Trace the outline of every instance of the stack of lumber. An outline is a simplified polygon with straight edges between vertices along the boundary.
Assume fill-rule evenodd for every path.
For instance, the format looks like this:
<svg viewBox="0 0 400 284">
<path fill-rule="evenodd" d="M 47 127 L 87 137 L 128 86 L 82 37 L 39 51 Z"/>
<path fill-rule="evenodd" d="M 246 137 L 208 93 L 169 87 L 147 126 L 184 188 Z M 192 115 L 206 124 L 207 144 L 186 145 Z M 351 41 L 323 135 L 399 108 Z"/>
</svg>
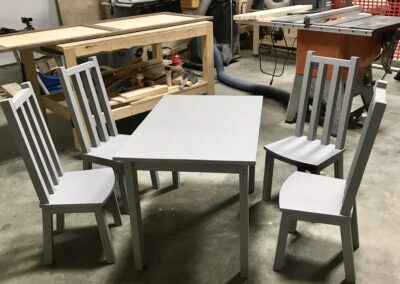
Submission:
<svg viewBox="0 0 400 284">
<path fill-rule="evenodd" d="M 273 9 L 259 11 L 248 13 L 241 14 L 237 15 L 234 16 L 234 20 L 239 21 L 269 21 L 279 17 L 287 16 L 288 14 L 292 14 L 301 13 L 309 10 L 312 9 L 312 5 L 293 5 L 295 6 L 291 6 Z"/>
<path fill-rule="evenodd" d="M 145 82 L 149 85 L 166 84 L 164 66 L 161 60 L 153 59 L 148 61 L 144 61 L 140 58 L 131 64 L 123 66 L 123 67 L 116 69 L 108 67 L 101 67 L 102 73 L 106 89 L 109 96 L 111 98 L 119 94 L 119 89 L 121 85 L 132 85 L 131 89 L 134 89 L 135 81 L 137 76 L 139 72 L 145 77 Z"/>
</svg>

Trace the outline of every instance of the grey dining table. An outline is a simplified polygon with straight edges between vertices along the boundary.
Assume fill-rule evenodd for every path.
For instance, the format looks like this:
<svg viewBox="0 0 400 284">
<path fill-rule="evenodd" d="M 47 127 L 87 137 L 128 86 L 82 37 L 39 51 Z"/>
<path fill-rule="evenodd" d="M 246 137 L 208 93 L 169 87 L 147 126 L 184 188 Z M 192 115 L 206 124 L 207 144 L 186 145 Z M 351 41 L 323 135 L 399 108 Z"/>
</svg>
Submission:
<svg viewBox="0 0 400 284">
<path fill-rule="evenodd" d="M 128 207 L 130 218 L 135 268 L 141 271 L 144 267 L 144 243 L 137 170 L 171 171 L 180 172 L 206 172 L 239 174 L 240 222 L 240 276 L 244 278 L 248 277 L 249 229 L 249 192 L 254 191 L 254 177 L 263 98 L 258 96 L 209 96 L 171 95 L 164 96 L 115 155 L 114 159 L 123 162 L 127 187 Z M 173 182 L 174 187 L 179 187 L 179 180 L 175 178 Z"/>
</svg>

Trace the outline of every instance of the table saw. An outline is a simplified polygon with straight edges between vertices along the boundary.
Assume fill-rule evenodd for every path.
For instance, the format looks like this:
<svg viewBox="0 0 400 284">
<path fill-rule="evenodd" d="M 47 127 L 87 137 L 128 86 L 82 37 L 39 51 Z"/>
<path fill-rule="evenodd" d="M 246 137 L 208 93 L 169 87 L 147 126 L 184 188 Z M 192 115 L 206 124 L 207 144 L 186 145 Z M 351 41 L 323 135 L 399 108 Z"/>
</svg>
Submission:
<svg viewBox="0 0 400 284">
<path fill-rule="evenodd" d="M 274 16 L 274 10 L 267 10 L 265 18 L 260 11 L 258 17 L 252 18 L 250 13 L 241 17 L 234 18 L 240 23 L 245 23 L 257 26 L 266 26 L 275 29 L 288 28 L 297 30 L 296 74 L 286 116 L 286 122 L 294 122 L 296 117 L 307 50 L 314 50 L 318 55 L 339 58 L 348 59 L 352 56 L 360 56 L 360 63 L 358 75 L 354 88 L 353 95 L 361 95 L 363 106 L 354 112 L 354 116 L 360 115 L 368 106 L 372 98 L 373 93 L 372 64 L 379 56 L 386 72 L 390 72 L 390 63 L 399 38 L 397 30 L 400 25 L 400 17 L 380 16 L 363 13 L 361 6 L 352 6 L 344 8 L 320 12 L 305 11 L 300 9 L 300 13 L 296 11 L 291 15 L 284 15 L 284 8 L 277 12 L 278 16 Z M 325 88 L 330 88 L 328 81 Z"/>
</svg>

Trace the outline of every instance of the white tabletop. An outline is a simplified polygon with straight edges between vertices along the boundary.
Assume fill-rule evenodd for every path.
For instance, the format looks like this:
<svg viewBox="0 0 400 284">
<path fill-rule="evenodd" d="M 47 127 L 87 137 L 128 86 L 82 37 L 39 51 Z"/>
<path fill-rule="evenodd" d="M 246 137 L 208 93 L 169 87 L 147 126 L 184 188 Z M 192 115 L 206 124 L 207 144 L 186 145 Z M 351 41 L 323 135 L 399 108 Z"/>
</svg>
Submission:
<svg viewBox="0 0 400 284">
<path fill-rule="evenodd" d="M 172 161 L 190 163 L 209 162 L 227 164 L 255 164 L 257 151 L 263 98 L 258 96 L 202 96 L 173 95 L 164 96 L 156 106 L 131 136 L 126 143 L 114 156 L 114 160 L 126 161 L 167 162 Z"/>
</svg>

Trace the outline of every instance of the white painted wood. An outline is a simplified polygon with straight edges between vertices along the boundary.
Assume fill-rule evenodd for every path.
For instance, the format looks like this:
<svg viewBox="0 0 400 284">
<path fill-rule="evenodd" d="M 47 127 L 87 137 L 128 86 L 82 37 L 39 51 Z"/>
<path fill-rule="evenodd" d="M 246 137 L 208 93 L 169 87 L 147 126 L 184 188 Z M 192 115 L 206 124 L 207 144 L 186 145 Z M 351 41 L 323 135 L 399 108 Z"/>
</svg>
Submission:
<svg viewBox="0 0 400 284">
<path fill-rule="evenodd" d="M 343 169 L 342 163 L 345 139 L 346 135 L 352 98 L 352 92 L 355 75 L 357 71 L 358 61 L 358 57 L 352 57 L 351 60 L 338 59 L 320 56 L 316 56 L 314 51 L 308 51 L 307 55 L 298 108 L 296 124 L 293 136 L 278 141 L 265 146 L 267 158 L 266 163 L 273 166 L 273 159 L 276 158 L 302 169 L 317 174 L 324 168 L 333 163 L 335 164 L 335 176 L 341 178 Z M 339 128 L 337 134 L 336 144 L 330 143 L 330 138 L 332 134 L 333 124 L 339 93 L 338 88 L 341 78 L 341 71 L 347 67 L 348 72 L 345 91 L 340 106 Z M 331 78 L 330 87 L 326 103 L 326 109 L 321 137 L 317 137 L 317 130 L 320 123 L 320 115 L 323 101 L 324 87 L 327 76 L 327 67 L 332 67 L 333 73 Z M 265 164 L 264 177 L 263 200 L 271 200 L 272 180 L 272 167 L 267 168 L 267 164 Z M 315 86 L 307 136 L 304 135 L 305 130 L 307 113 L 309 110 L 309 102 L 311 86 L 311 79 L 316 68 L 318 68 L 317 76 Z"/>
<path fill-rule="evenodd" d="M 249 209 L 248 199 L 249 187 L 249 176 L 253 180 L 262 108 L 262 97 L 246 96 L 164 96 L 158 104 L 146 118 L 113 159 L 123 161 L 127 183 L 128 203 L 131 223 L 132 240 L 135 268 L 142 271 L 145 263 L 143 234 L 137 173 L 138 170 L 173 170 L 175 185 L 180 178 L 175 174 L 178 171 L 227 173 L 239 174 L 240 210 L 240 276 L 244 278 L 248 277 Z"/>
<path fill-rule="evenodd" d="M 23 88 L 15 97 L 0 102 L 5 113 L 11 129 L 26 165 L 39 199 L 43 217 L 44 264 L 51 264 L 53 260 L 53 214 L 57 214 L 57 228 L 59 232 L 63 232 L 64 222 L 64 213 L 87 212 L 94 212 L 99 222 L 99 227 L 108 262 L 113 263 L 115 259 L 107 225 L 105 223 L 104 206 L 107 201 L 112 203 L 114 217 L 117 225 L 122 224 L 113 191 L 115 180 L 113 169 L 105 168 L 85 171 L 63 172 L 56 152 L 42 114 L 39 110 L 34 92 L 30 83 L 24 83 Z"/>
<path fill-rule="evenodd" d="M 295 137 L 297 136 L 292 136 L 267 145 L 267 150 L 273 152 L 278 159 L 289 162 L 296 161 L 296 165 L 300 165 L 304 167 L 317 167 L 322 164 L 332 159 L 342 153 L 343 153 L 344 149 L 340 150 L 335 148 L 335 144 L 323 145 L 321 144 L 321 140 L 317 139 L 312 141 L 307 140 L 307 136 Z"/>
<path fill-rule="evenodd" d="M 287 234 L 289 225 L 297 220 L 336 225 L 340 226 L 346 280 L 353 283 L 356 281 L 355 275 L 353 255 L 353 250 L 359 247 L 357 216 L 355 201 L 356 195 L 380 125 L 386 106 L 385 94 L 386 82 L 379 81 L 376 85 L 375 94 L 371 103 L 353 161 L 347 180 L 299 172 L 292 174 L 284 183 L 281 189 L 279 199 L 279 206 L 282 212 L 282 217 L 280 231 L 276 251 L 274 266 L 274 270 L 282 270 L 284 263 L 284 254 L 287 238 Z"/>
<path fill-rule="evenodd" d="M 112 167 L 117 175 L 123 201 L 127 200 L 123 178 L 122 163 L 112 159 L 114 155 L 127 141 L 129 136 L 118 134 L 115 122 L 112 115 L 108 98 L 101 75 L 96 57 L 91 57 L 88 62 L 69 68 L 62 67 L 57 70 L 70 112 L 75 129 L 76 129 L 79 142 L 82 149 L 82 156 L 84 165 L 88 163 L 94 163 L 106 166 Z M 152 182 L 155 189 L 159 189 L 159 183 L 157 173 L 152 172 Z M 127 206 L 124 202 L 124 212 L 127 212 Z M 88 131 L 90 142 L 87 138 Z M 74 85 L 72 88 L 71 80 Z"/>
<path fill-rule="evenodd" d="M 186 163 L 201 163 L 201 161 L 220 163 L 239 164 L 247 164 L 256 162 L 258 135 L 261 117 L 262 97 L 254 96 L 175 96 L 164 96 L 154 109 L 146 118 L 129 139 L 127 144 L 115 154 L 114 159 L 134 161 L 146 160 L 159 161 L 173 161 L 180 160 Z"/>
</svg>

